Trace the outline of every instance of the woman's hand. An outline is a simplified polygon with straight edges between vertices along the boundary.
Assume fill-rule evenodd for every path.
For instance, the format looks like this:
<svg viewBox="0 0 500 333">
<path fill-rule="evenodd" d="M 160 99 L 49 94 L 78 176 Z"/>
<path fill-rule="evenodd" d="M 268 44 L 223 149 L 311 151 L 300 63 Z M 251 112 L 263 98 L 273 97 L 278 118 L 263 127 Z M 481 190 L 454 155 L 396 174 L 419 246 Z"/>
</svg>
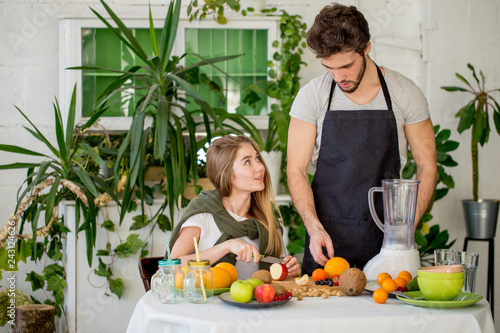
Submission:
<svg viewBox="0 0 500 333">
<path fill-rule="evenodd" d="M 300 275 L 301 271 L 300 265 L 296 257 L 288 256 L 283 259 L 283 263 L 285 264 L 288 269 L 288 276 L 292 276 L 292 277 Z"/>
<path fill-rule="evenodd" d="M 259 257 L 259 252 L 255 246 L 247 243 L 239 239 L 231 239 L 226 242 L 228 252 L 236 254 L 236 260 L 244 261 L 250 263 L 253 259 L 254 265 L 258 263 Z"/>
</svg>

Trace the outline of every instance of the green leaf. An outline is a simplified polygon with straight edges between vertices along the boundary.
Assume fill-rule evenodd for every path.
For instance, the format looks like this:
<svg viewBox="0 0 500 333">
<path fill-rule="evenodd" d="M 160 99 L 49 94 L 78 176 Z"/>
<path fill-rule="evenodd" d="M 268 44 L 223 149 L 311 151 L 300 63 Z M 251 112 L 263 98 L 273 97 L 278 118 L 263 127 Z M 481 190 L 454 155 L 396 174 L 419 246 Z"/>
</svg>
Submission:
<svg viewBox="0 0 500 333">
<path fill-rule="evenodd" d="M 449 231 L 445 230 L 436 235 L 436 237 L 431 241 L 430 246 L 430 248 L 435 249 L 443 248 L 441 247 L 444 245 L 445 245 L 449 238 L 448 232 Z"/>
<path fill-rule="evenodd" d="M 14 145 L 10 145 L 0 144 L 0 150 L 7 152 L 21 154 L 35 156 L 44 157 L 48 157 L 46 158 L 50 157 L 46 155 L 41 153 L 30 150 L 20 147 Z"/>
<path fill-rule="evenodd" d="M 75 124 L 76 106 L 76 98 L 77 88 L 76 83 L 73 89 L 73 90 L 69 108 L 68 112 L 66 128 L 66 136 L 65 140 L 66 146 L 66 150 L 68 153 L 71 149 L 74 131 Z M 57 99 L 56 102 L 57 104 Z"/>
<path fill-rule="evenodd" d="M 100 197 L 99 196 L 99 195 L 93 181 L 92 180 L 85 170 L 80 167 L 82 166 L 78 166 L 73 170 L 75 171 L 79 178 L 85 186 L 88 191 L 96 198 Z"/>
<path fill-rule="evenodd" d="M 457 129 L 459 133 L 461 133 L 465 130 L 471 127 L 474 121 L 475 109 L 474 100 L 467 105 L 459 111 L 460 117 L 459 124 Z"/>
<path fill-rule="evenodd" d="M 115 231 L 115 227 L 113 222 L 111 220 L 107 220 L 102 223 L 101 228 L 103 228 L 109 231 L 113 232 Z"/>
<path fill-rule="evenodd" d="M 109 279 L 109 287 L 111 292 L 117 295 L 119 299 L 121 299 L 124 289 L 124 285 L 122 280 L 119 278 L 117 279 Z"/>
<path fill-rule="evenodd" d="M 130 256 L 132 254 L 134 254 L 145 245 L 143 241 L 140 239 L 138 234 L 131 234 L 127 237 L 127 241 L 117 246 L 114 251 L 120 258 L 126 258 Z"/>
<path fill-rule="evenodd" d="M 455 74 L 455 75 L 458 79 L 464 83 L 472 89 L 473 89 L 471 85 L 469 83 L 463 76 L 458 73 Z"/>
<path fill-rule="evenodd" d="M 105 278 L 109 279 L 110 276 L 112 276 L 112 273 L 110 269 L 102 260 L 103 259 L 99 258 L 99 264 L 97 269 L 94 269 L 94 273 L 99 276 L 105 277 Z"/>
<path fill-rule="evenodd" d="M 162 214 L 160 214 L 159 216 L 158 214 L 157 220 L 159 228 L 164 232 L 171 231 L 172 229 L 172 227 L 169 219 L 166 215 Z"/>
<path fill-rule="evenodd" d="M 131 226 L 129 230 L 138 230 L 143 228 L 150 224 L 151 221 L 150 221 L 146 215 L 140 215 L 133 217 L 133 219 L 134 223 Z"/>
<path fill-rule="evenodd" d="M 98 153 L 91 147 L 88 144 L 82 143 L 80 145 L 84 150 L 101 168 L 105 168 L 107 166 L 106 164 Z"/>
<path fill-rule="evenodd" d="M 421 232 L 416 232 L 415 235 L 415 243 L 421 247 L 427 247 L 428 245 L 426 238 Z"/>
<path fill-rule="evenodd" d="M 26 280 L 24 281 L 31 282 L 31 286 L 33 291 L 40 289 L 43 289 L 45 285 L 45 279 L 40 275 L 33 271 L 26 275 Z"/>
<path fill-rule="evenodd" d="M 438 145 L 437 145 L 436 149 L 439 151 L 444 152 L 448 152 L 456 150 L 459 146 L 459 142 L 458 142 L 450 140 Z"/>
<path fill-rule="evenodd" d="M 48 291 L 52 291 L 56 293 L 63 293 L 66 287 L 66 283 L 65 279 L 61 278 L 60 276 L 54 275 L 48 279 L 47 285 L 47 289 Z"/>
<path fill-rule="evenodd" d="M 63 277 L 65 276 L 64 269 L 62 266 L 56 263 L 54 264 L 52 264 L 45 267 L 44 271 L 44 275 L 45 279 L 48 279 L 53 276 L 59 276 Z"/>
<path fill-rule="evenodd" d="M 109 256 L 110 254 L 111 253 L 105 250 L 98 250 L 96 254 L 98 256 Z"/>
</svg>

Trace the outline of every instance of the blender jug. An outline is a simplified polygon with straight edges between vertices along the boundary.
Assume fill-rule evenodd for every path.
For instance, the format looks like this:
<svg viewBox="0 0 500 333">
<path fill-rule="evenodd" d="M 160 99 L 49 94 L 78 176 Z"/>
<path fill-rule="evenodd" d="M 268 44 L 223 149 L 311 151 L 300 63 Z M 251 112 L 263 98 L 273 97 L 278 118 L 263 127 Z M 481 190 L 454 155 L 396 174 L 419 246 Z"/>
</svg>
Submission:
<svg viewBox="0 0 500 333">
<path fill-rule="evenodd" d="M 420 256 L 415 244 L 414 235 L 414 227 L 419 181 L 412 180 L 392 179 L 386 179 L 382 181 L 382 187 L 372 187 L 368 192 L 368 201 L 371 214 L 376 224 L 384 233 L 384 237 L 382 247 L 379 254 L 373 257 L 365 266 L 363 270 L 368 280 L 376 280 L 379 273 L 386 272 L 395 277 L 401 271 L 405 270 L 410 272 L 415 277 L 420 266 Z M 384 217 L 383 225 L 376 213 L 374 202 L 374 192 L 382 192 Z"/>
<path fill-rule="evenodd" d="M 372 216 L 375 222 L 384 233 L 384 238 L 382 248 L 398 250 L 408 250 L 416 248 L 414 240 L 414 227 L 419 181 L 412 180 L 392 179 L 382 180 L 382 187 L 372 187 L 369 191 L 369 208 Z M 374 202 L 374 192 L 382 192 L 383 198 L 384 224 L 382 224 L 376 212 Z"/>
</svg>

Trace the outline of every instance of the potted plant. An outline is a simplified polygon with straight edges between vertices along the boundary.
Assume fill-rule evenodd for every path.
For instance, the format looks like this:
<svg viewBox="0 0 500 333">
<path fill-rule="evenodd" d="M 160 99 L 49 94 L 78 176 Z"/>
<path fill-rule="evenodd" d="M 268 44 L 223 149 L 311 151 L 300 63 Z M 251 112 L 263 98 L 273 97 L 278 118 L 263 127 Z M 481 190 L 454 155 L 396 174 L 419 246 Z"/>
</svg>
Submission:
<svg viewBox="0 0 500 333">
<path fill-rule="evenodd" d="M 499 205 L 499 201 L 490 199 L 480 199 L 478 192 L 479 181 L 478 150 L 479 145 L 484 146 L 488 141 L 490 132 L 489 117 L 489 110 L 492 110 L 496 131 L 500 136 L 500 106 L 492 96 L 492 92 L 496 91 L 500 91 L 499 89 L 486 90 L 485 83 L 485 77 L 481 69 L 479 72 L 481 80 L 479 79 L 473 66 L 468 64 L 468 68 L 472 71 L 472 75 L 478 88 L 474 88 L 462 75 L 456 73 L 456 77 L 467 86 L 466 88 L 455 86 L 443 86 L 442 89 L 452 92 L 466 92 L 472 95 L 472 99 L 468 101 L 466 105 L 460 108 L 455 117 L 460 119 L 457 130 L 461 133 L 468 129 L 471 129 L 471 149 L 473 192 L 473 199 L 462 200 L 467 230 L 467 235 L 472 238 L 493 238 L 495 235 Z"/>
<path fill-rule="evenodd" d="M 106 181 L 98 172 L 89 171 L 88 165 L 96 163 L 104 168 L 104 161 L 88 144 L 78 141 L 77 137 L 91 122 L 87 123 L 83 128 L 75 128 L 76 87 L 74 88 L 65 129 L 57 100 L 54 104 L 56 143 L 51 143 L 24 113 L 16 107 L 19 112 L 32 127 L 26 130 L 45 146 L 47 152 L 41 152 L 13 145 L 0 144 L 0 151 L 28 156 L 37 160 L 33 162 L 22 162 L 5 165 L 0 165 L 0 170 L 11 169 L 27 169 L 26 179 L 20 187 L 18 202 L 13 214 L 0 232 L 0 258 L 9 258 L 18 265 L 20 261 L 27 263 L 27 258 L 36 263 L 43 262 L 41 274 L 34 271 L 27 274 L 26 281 L 31 282 L 33 291 L 43 289 L 52 294 L 53 299 L 48 298 L 44 303 L 55 306 L 55 314 L 60 317 L 65 311 L 63 306 L 66 283 L 66 275 L 63 258 L 65 252 L 63 242 L 71 227 L 76 235 L 80 231 L 85 234 L 88 262 L 91 266 L 96 241 L 98 212 L 101 205 L 117 199 L 115 193 Z M 74 200 L 76 208 L 75 225 L 67 226 L 59 217 L 58 206 L 65 200 Z M 0 261 L 0 270 L 18 270 L 5 260 Z M 41 217 L 45 215 L 43 222 Z"/>
<path fill-rule="evenodd" d="M 184 67 L 181 62 L 187 54 L 180 57 L 172 56 L 172 50 L 178 28 L 181 0 L 170 2 L 161 36 L 161 40 L 157 42 L 151 11 L 149 12 L 150 46 L 153 51 L 153 55 L 148 55 L 138 42 L 131 31 L 103 0 L 101 2 L 111 19 L 107 20 L 93 9 L 94 14 L 141 60 L 142 64 L 121 70 L 96 67 L 74 67 L 70 69 L 100 72 L 112 72 L 122 74 L 112 82 L 99 98 L 97 108 L 90 118 L 99 118 L 106 106 L 116 100 L 120 100 L 124 85 L 129 78 L 141 82 L 130 87 L 139 98 L 134 113 L 130 129 L 119 150 L 115 167 L 118 168 L 123 157 L 128 153 L 130 164 L 121 205 L 120 219 L 123 220 L 125 214 L 133 204 L 134 192 L 141 200 L 141 209 L 144 209 L 144 200 L 146 188 L 144 183 L 148 146 L 153 145 L 153 159 L 163 165 L 165 177 L 165 201 L 160 210 L 164 211 L 168 205 L 171 218 L 182 197 L 189 173 L 193 175 L 193 180 L 197 183 L 197 128 L 202 127 L 206 130 L 208 139 L 212 137 L 213 128 L 223 131 L 223 125 L 219 117 L 195 89 L 189 79 L 198 73 L 199 67 L 239 57 L 238 55 L 206 59 L 196 55 L 200 61 Z M 191 97 L 200 108 L 197 112 L 201 114 L 202 123 L 196 123 L 193 112 L 186 109 L 181 103 Z M 144 130 L 146 116 L 152 118 L 152 126 Z M 121 176 L 115 169 L 115 188 Z M 116 24 L 117 28 L 112 27 L 112 23 Z"/>
</svg>

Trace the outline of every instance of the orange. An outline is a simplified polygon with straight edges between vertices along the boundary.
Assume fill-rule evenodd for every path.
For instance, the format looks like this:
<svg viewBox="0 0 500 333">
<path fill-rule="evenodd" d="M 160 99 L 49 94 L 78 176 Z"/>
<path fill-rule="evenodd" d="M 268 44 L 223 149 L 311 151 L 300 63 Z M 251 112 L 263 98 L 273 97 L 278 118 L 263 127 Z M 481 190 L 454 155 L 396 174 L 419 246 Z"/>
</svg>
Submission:
<svg viewBox="0 0 500 333">
<path fill-rule="evenodd" d="M 407 271 L 402 271 L 398 274 L 398 278 L 399 277 L 403 278 L 406 282 L 407 283 L 409 283 L 412 279 L 412 274 Z"/>
<path fill-rule="evenodd" d="M 211 270 L 213 274 L 213 287 L 214 289 L 221 288 L 226 288 L 230 286 L 232 282 L 231 281 L 231 277 L 229 273 L 224 269 L 219 267 L 212 267 Z"/>
<path fill-rule="evenodd" d="M 407 282 L 406 281 L 405 279 L 401 277 L 396 277 L 398 278 L 394 279 L 395 283 L 396 283 L 397 287 L 401 287 L 402 288 L 406 287 Z"/>
<path fill-rule="evenodd" d="M 397 285 L 395 281 L 391 279 L 385 279 L 382 283 L 381 287 L 387 292 L 389 293 L 394 291 L 397 289 Z"/>
<path fill-rule="evenodd" d="M 384 289 L 380 288 L 376 290 L 375 290 L 373 294 L 373 297 L 374 301 L 380 304 L 382 304 L 386 302 L 388 298 L 388 294 Z"/>
<path fill-rule="evenodd" d="M 384 280 L 390 278 L 388 279 L 392 279 L 391 275 L 390 274 L 383 272 L 385 273 L 380 273 L 377 278 L 377 282 L 381 287 L 382 285 L 382 284 Z"/>
<path fill-rule="evenodd" d="M 346 270 L 350 268 L 348 261 L 341 257 L 334 257 L 330 259 L 329 259 L 327 263 L 325 264 L 324 269 L 324 270 L 327 274 L 327 278 L 331 278 L 335 275 L 339 275 L 339 276 Z"/>
<path fill-rule="evenodd" d="M 235 266 L 230 263 L 226 262 L 222 262 L 218 264 L 215 267 L 221 268 L 225 270 L 229 273 L 231 279 L 231 283 L 235 282 L 238 278 L 238 273 L 235 267 Z"/>
<path fill-rule="evenodd" d="M 315 281 L 323 280 L 323 281 L 327 278 L 327 274 L 324 269 L 320 268 L 318 268 L 314 270 L 311 277 Z"/>
</svg>

